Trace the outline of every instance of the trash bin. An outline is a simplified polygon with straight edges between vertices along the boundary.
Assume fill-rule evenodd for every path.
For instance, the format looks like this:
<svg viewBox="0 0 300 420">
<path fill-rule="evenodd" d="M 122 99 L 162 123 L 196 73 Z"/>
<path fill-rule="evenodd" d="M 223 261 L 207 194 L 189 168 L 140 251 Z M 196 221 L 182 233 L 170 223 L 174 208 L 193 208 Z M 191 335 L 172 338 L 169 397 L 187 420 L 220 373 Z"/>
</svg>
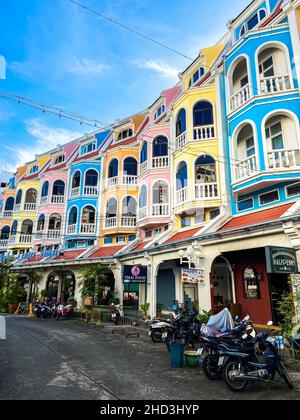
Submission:
<svg viewBox="0 0 300 420">
<path fill-rule="evenodd" d="M 170 349 L 171 347 L 171 367 L 176 369 L 177 368 L 183 368 L 184 364 L 184 344 L 176 342 L 172 343 L 171 343 Z"/>
</svg>

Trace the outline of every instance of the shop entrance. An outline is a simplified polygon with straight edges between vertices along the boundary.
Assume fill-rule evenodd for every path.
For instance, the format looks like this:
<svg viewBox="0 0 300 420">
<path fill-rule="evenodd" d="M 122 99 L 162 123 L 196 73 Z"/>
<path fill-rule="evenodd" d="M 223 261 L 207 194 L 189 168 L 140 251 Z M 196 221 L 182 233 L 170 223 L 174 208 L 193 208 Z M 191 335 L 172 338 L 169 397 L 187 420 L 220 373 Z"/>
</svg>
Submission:
<svg viewBox="0 0 300 420">
<path fill-rule="evenodd" d="M 164 310 L 170 310 L 173 304 L 176 299 L 175 280 L 175 275 L 172 269 L 159 269 L 157 276 L 157 305 Z"/>
<path fill-rule="evenodd" d="M 217 257 L 212 266 L 211 275 L 211 286 L 212 308 L 213 313 L 216 314 L 222 311 L 223 309 L 232 307 L 230 306 L 235 303 L 235 293 L 233 287 L 232 276 L 232 272 L 230 264 L 223 256 Z"/>
<path fill-rule="evenodd" d="M 185 307 L 186 307 L 192 310 L 192 309 L 197 308 L 195 309 L 199 310 L 199 301 L 198 284 L 184 284 L 183 289 L 183 294 Z"/>
<path fill-rule="evenodd" d="M 63 271 L 61 272 L 54 272 L 49 275 L 46 288 L 48 295 L 50 299 L 55 298 L 64 302 L 67 302 L 69 298 L 74 298 L 75 294 L 76 279 L 74 273 L 70 271 Z"/>
<path fill-rule="evenodd" d="M 49 298 L 56 298 L 56 300 L 58 296 L 59 284 L 60 280 L 59 275 L 55 273 L 51 273 L 48 278 L 47 283 L 46 289 L 48 293 Z"/>
<path fill-rule="evenodd" d="M 290 275 L 284 274 L 270 274 L 269 279 L 271 299 L 273 321 L 275 325 L 279 325 L 282 321 L 282 317 L 278 312 L 278 305 L 281 300 L 289 294 L 291 290 L 290 287 Z"/>
</svg>

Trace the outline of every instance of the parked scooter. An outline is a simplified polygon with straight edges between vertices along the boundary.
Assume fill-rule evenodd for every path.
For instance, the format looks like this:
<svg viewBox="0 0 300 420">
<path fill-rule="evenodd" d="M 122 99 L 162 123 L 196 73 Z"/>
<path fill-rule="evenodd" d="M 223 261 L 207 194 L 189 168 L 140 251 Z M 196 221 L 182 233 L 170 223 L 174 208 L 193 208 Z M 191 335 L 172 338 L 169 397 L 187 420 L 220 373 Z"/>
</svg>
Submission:
<svg viewBox="0 0 300 420">
<path fill-rule="evenodd" d="M 64 302 L 60 302 L 56 310 L 56 320 L 58 320 L 61 318 L 70 319 L 73 314 L 74 310 L 73 305 L 69 304 L 64 305 L 66 304 Z"/>
<path fill-rule="evenodd" d="M 112 313 L 111 314 L 112 320 L 116 326 L 117 325 L 118 325 L 121 319 L 121 314 L 120 309 L 121 311 L 121 305 L 119 305 L 111 304 L 111 309 Z"/>
<path fill-rule="evenodd" d="M 150 328 L 149 335 L 154 343 L 161 343 L 163 340 L 164 331 L 172 328 L 172 322 L 171 320 L 163 321 L 155 320 L 151 323 Z M 167 338 L 166 334 L 164 337 Z"/>
<path fill-rule="evenodd" d="M 182 310 L 180 315 L 175 318 L 170 327 L 164 328 L 162 338 L 165 340 L 168 351 L 170 352 L 171 348 L 171 343 L 176 342 L 180 342 L 189 347 L 190 348 L 194 348 L 195 344 L 199 342 L 200 336 L 201 325 L 197 318 L 198 313 L 189 313 L 186 309 Z"/>
<path fill-rule="evenodd" d="M 34 313 L 37 318 L 40 318 L 41 316 L 42 309 L 43 305 L 41 301 L 37 300 L 35 305 L 34 308 Z"/>
</svg>

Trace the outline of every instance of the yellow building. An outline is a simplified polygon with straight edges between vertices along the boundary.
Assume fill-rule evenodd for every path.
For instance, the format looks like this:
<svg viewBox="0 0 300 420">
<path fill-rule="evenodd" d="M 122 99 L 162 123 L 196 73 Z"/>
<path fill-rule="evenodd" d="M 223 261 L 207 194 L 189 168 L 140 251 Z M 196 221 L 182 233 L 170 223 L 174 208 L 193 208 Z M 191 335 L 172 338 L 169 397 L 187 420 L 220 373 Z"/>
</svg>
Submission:
<svg viewBox="0 0 300 420">
<path fill-rule="evenodd" d="M 147 123 L 147 115 L 142 113 L 122 121 L 114 128 L 111 142 L 103 156 L 103 172 L 102 176 L 103 184 L 101 204 L 100 245 L 123 245 L 135 239 L 137 232 L 136 225 L 137 221 L 138 193 L 138 185 L 137 181 L 139 154 L 139 145 L 137 139 L 139 132 L 144 128 Z"/>
<path fill-rule="evenodd" d="M 173 166 L 175 175 L 174 184 L 174 220 L 176 229 L 196 227 L 200 228 L 208 222 L 218 216 L 222 202 L 222 197 L 224 193 L 221 182 L 221 161 L 219 148 L 218 129 L 219 116 L 217 110 L 217 98 L 216 87 L 213 72 L 210 70 L 224 49 L 224 45 L 219 45 L 209 48 L 203 49 L 192 65 L 181 74 L 183 92 L 173 104 L 173 139 L 175 139 L 173 146 Z"/>
</svg>

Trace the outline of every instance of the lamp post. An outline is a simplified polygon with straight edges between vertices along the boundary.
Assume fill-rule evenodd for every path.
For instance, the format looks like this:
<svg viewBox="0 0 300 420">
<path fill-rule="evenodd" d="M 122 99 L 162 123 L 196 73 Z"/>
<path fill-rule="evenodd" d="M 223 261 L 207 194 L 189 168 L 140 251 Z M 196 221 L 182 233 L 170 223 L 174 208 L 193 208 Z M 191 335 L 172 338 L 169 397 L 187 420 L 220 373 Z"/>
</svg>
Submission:
<svg viewBox="0 0 300 420">
<path fill-rule="evenodd" d="M 191 269 L 193 264 L 196 268 L 200 268 L 201 260 L 204 259 L 204 254 L 203 247 L 199 246 L 198 242 L 193 242 L 192 246 L 190 246 L 186 249 L 179 250 L 178 254 L 180 258 L 180 264 L 182 265 L 186 263 L 188 264 L 189 268 L 190 269 Z"/>
</svg>

